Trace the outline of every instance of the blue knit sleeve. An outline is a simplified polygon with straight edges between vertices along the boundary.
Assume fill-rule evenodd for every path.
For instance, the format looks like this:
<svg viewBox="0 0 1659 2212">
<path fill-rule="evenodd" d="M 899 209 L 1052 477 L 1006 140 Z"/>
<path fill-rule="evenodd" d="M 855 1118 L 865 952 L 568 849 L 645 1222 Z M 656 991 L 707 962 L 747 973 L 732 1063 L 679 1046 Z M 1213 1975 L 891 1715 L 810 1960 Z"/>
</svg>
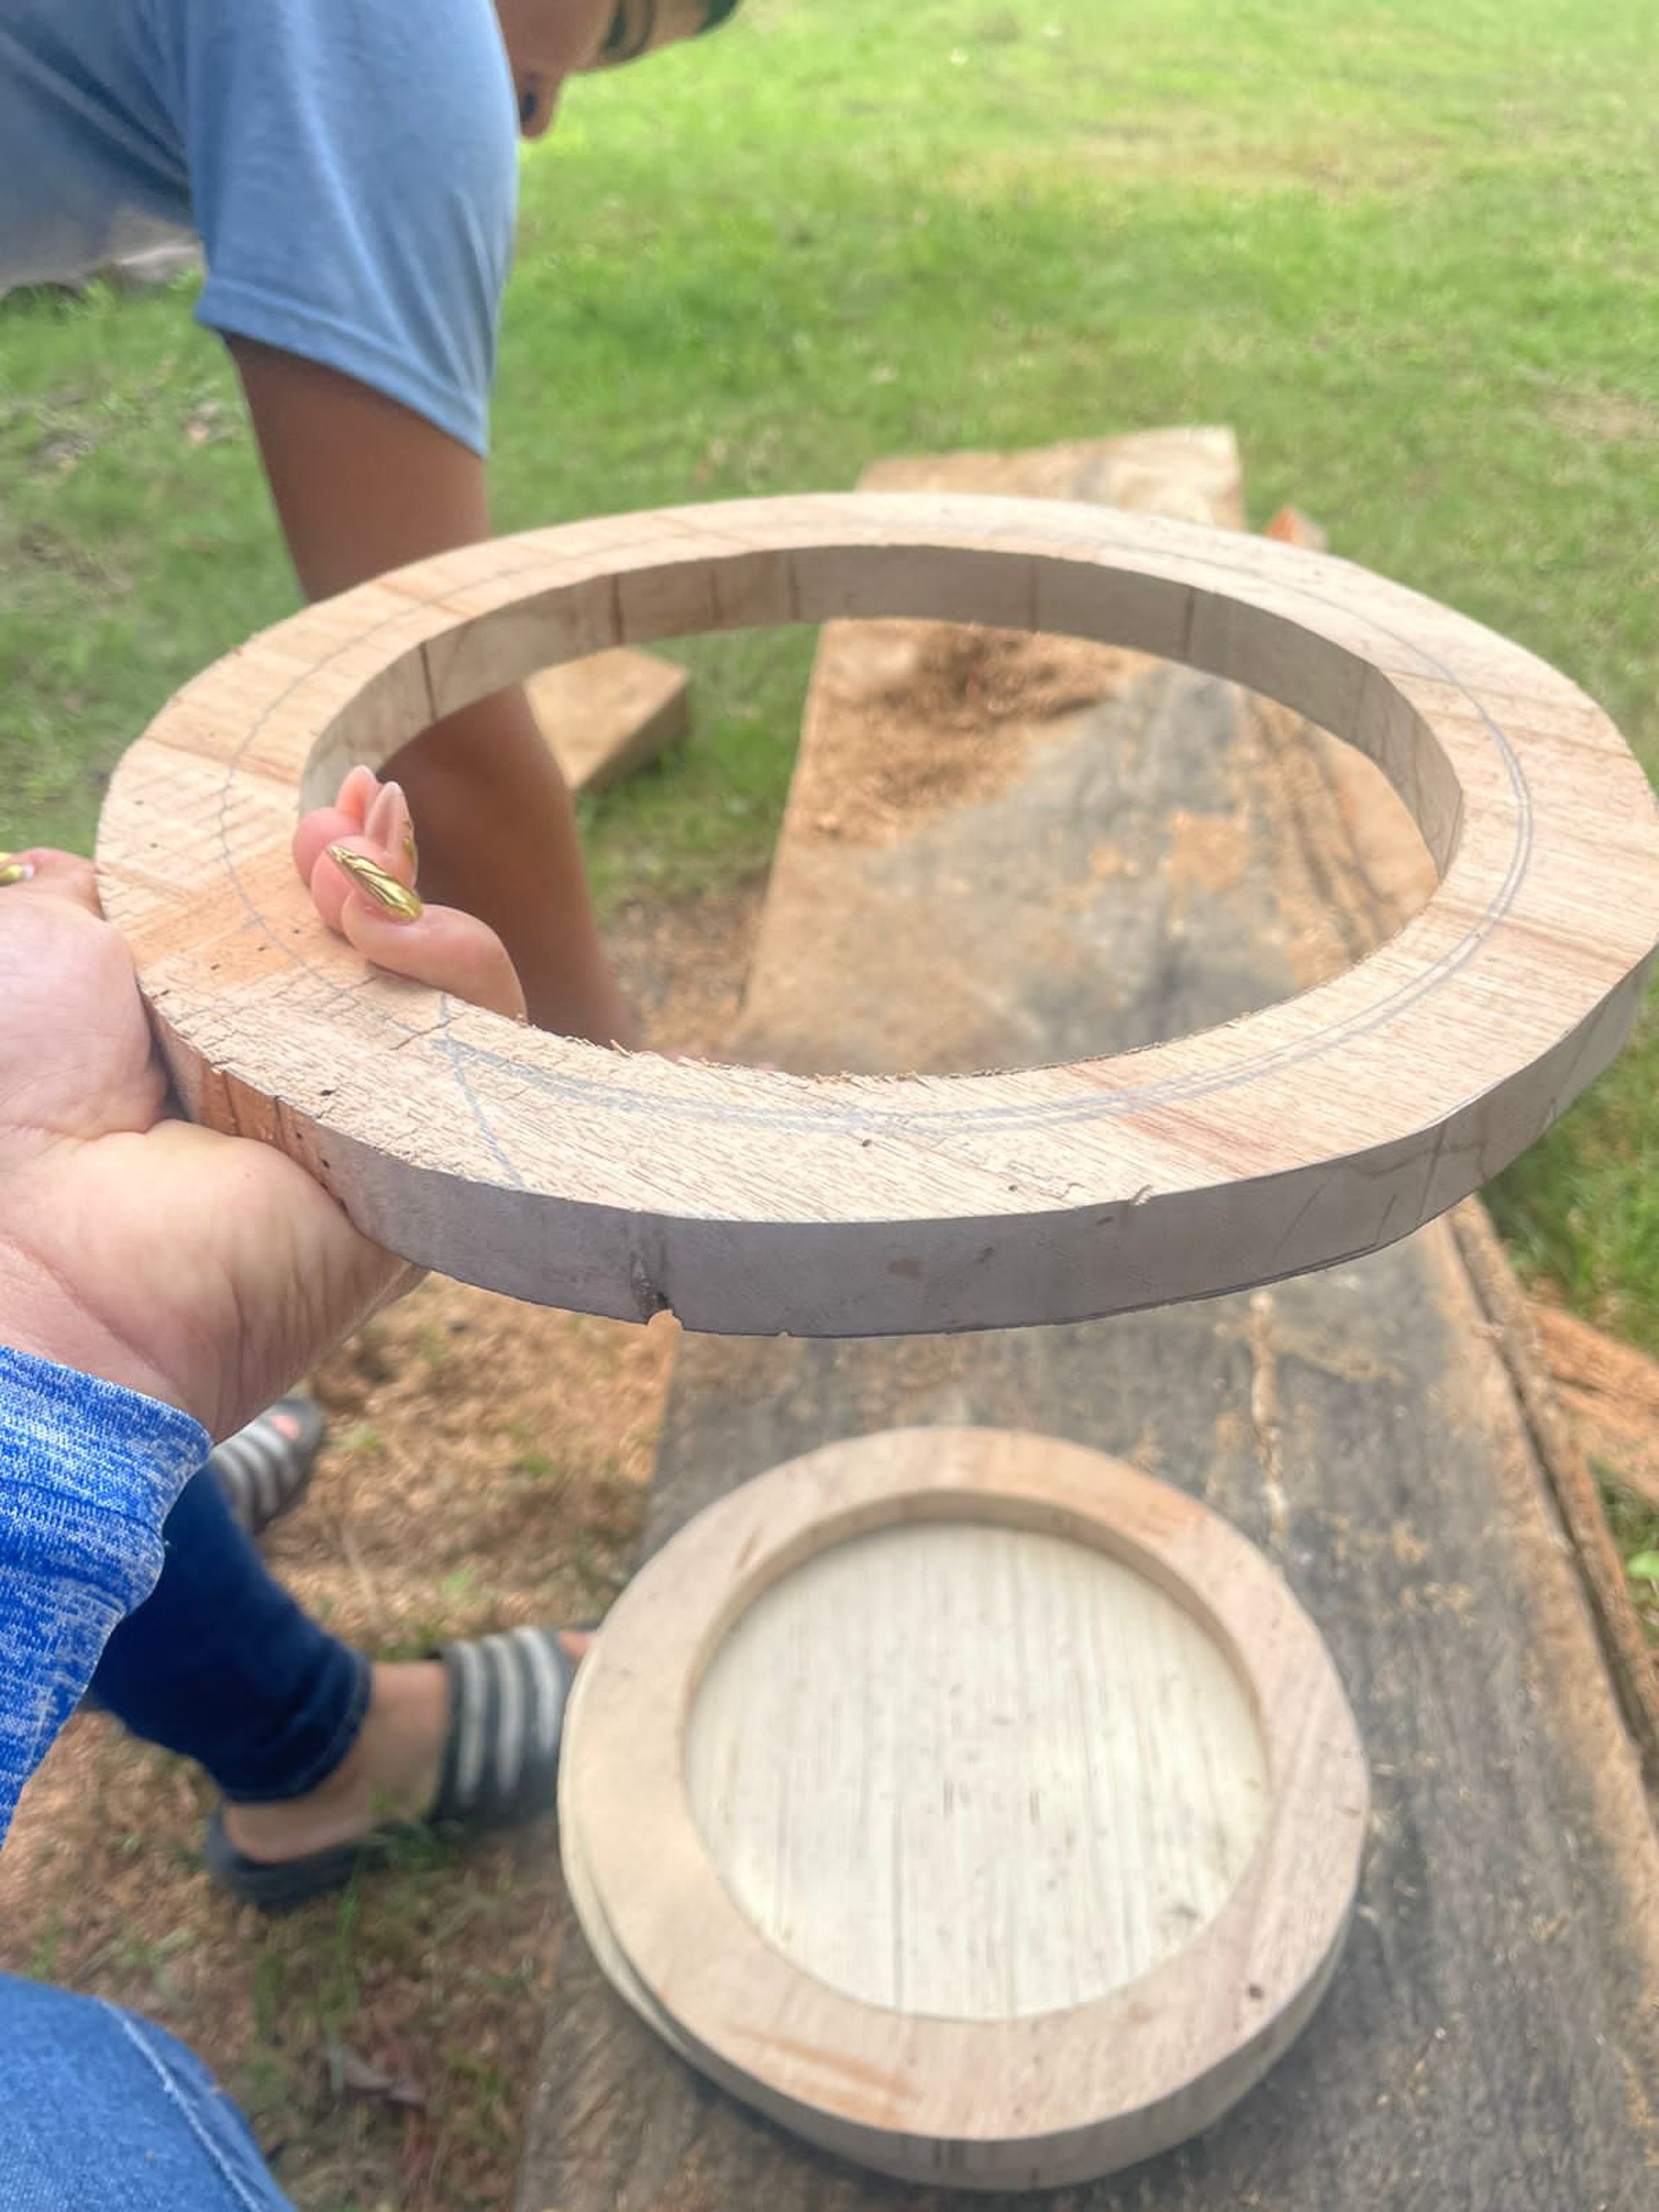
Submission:
<svg viewBox="0 0 1659 2212">
<path fill-rule="evenodd" d="M 207 1456 L 210 1440 L 200 1424 L 171 1407 L 45 1361 L 0 1347 L 0 1838 L 3 1838 L 21 1789 L 83 1694 L 112 1629 L 151 1591 L 162 1570 L 162 1524 L 181 1490 Z"/>
</svg>

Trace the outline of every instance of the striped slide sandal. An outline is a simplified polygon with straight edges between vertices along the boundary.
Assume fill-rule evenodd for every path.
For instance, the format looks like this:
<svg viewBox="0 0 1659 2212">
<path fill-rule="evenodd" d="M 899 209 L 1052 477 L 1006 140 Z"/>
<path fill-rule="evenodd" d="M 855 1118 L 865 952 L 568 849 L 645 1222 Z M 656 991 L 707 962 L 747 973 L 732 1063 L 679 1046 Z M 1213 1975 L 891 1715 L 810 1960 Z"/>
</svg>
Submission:
<svg viewBox="0 0 1659 2212">
<path fill-rule="evenodd" d="M 253 1538 L 298 1503 L 308 1487 L 327 1426 L 321 1411 L 310 1399 L 296 1395 L 283 1398 L 212 1450 L 207 1462 L 237 1522 Z"/>
<path fill-rule="evenodd" d="M 232 1842 L 217 1808 L 210 1820 L 204 1851 L 209 1872 L 221 1888 L 267 1912 L 282 1912 L 346 1885 L 359 1872 L 391 1863 L 413 1836 L 435 1834 L 461 1837 L 525 1822 L 554 1809 L 564 1709 L 576 1668 L 555 1629 L 524 1626 L 441 1648 L 433 1656 L 442 1660 L 448 1679 L 449 1719 L 438 1789 L 431 1808 L 422 1821 L 388 1823 L 358 1839 L 292 1860 L 272 1862 L 251 1859 Z"/>
</svg>

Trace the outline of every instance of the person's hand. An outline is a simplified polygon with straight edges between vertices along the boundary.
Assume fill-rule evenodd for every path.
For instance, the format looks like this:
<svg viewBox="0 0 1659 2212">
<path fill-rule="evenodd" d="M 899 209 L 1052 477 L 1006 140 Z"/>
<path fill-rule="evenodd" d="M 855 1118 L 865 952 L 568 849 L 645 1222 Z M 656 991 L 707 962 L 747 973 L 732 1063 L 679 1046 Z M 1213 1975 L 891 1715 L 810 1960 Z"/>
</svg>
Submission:
<svg viewBox="0 0 1659 2212">
<path fill-rule="evenodd" d="M 124 942 L 100 917 L 91 864 L 60 852 L 36 849 L 3 857 L 0 885 L 0 1342 L 170 1402 L 223 1437 L 248 1419 L 403 1286 L 408 1268 L 354 1231 L 334 1201 L 292 1160 L 262 1144 L 219 1135 L 168 1116 L 167 1084 Z M 361 768 L 347 778 L 336 804 L 301 823 L 294 851 L 322 918 L 379 966 L 522 1019 L 524 998 L 501 944 L 480 922 L 411 897 L 416 864 L 403 795 Z"/>
<path fill-rule="evenodd" d="M 632 1048 L 638 1030 L 613 977 L 597 929 L 571 795 L 521 688 L 509 684 L 447 715 L 401 747 L 391 772 L 404 782 L 429 847 L 426 874 L 435 899 L 485 919 L 504 939 L 524 981 L 531 1020 L 548 1031 Z M 485 543 L 492 536 L 484 466 L 480 457 L 419 415 L 354 378 L 276 347 L 232 336 L 229 341 L 295 568 L 308 598 L 319 601 L 443 550 Z"/>
</svg>

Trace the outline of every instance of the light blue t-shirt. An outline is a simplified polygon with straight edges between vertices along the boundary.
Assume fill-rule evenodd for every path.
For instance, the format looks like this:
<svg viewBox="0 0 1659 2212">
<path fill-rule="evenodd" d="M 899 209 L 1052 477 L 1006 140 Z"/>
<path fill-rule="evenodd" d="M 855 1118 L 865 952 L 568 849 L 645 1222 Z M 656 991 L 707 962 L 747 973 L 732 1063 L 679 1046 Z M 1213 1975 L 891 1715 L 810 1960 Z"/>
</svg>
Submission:
<svg viewBox="0 0 1659 2212">
<path fill-rule="evenodd" d="M 499 302 L 510 263 L 517 184 L 515 89 L 491 0 L 0 0 L 0 286 L 75 276 L 168 232 L 195 232 L 209 271 L 197 318 L 219 332 L 262 341 L 337 369 L 404 404 L 478 452 L 485 448 Z"/>
</svg>

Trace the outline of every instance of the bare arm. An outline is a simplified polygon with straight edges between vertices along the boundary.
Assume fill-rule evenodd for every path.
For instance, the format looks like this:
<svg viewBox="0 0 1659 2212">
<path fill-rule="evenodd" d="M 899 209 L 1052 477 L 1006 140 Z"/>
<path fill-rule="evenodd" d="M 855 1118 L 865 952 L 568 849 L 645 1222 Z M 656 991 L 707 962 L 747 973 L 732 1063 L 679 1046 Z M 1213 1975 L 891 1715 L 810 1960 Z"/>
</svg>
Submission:
<svg viewBox="0 0 1659 2212">
<path fill-rule="evenodd" d="M 496 693 L 436 724 L 399 753 L 384 772 L 404 784 L 421 841 L 423 889 L 435 900 L 480 916 L 502 937 L 519 971 L 531 1019 L 542 1027 L 605 1042 L 633 1043 L 633 1026 L 616 992 L 596 933 L 569 795 L 519 689 Z M 231 343 L 296 570 L 308 598 L 325 598 L 395 566 L 490 535 L 483 466 L 475 455 L 410 410 L 350 378 L 283 352 L 235 338 Z"/>
</svg>

